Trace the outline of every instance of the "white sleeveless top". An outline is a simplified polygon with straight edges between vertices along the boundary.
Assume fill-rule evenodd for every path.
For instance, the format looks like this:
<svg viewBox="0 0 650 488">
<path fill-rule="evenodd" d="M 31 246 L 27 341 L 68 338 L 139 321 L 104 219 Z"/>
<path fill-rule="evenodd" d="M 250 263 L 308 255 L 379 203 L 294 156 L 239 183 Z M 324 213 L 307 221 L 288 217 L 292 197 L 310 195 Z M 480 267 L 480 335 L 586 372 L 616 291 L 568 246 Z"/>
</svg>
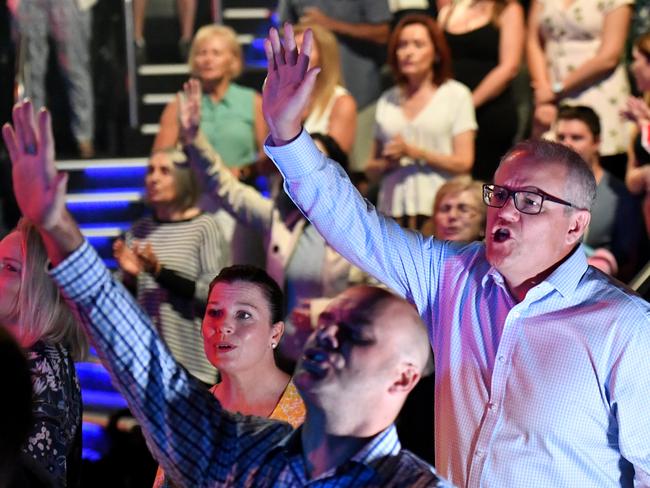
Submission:
<svg viewBox="0 0 650 488">
<path fill-rule="evenodd" d="M 342 96 L 350 94 L 343 86 L 337 85 L 325 108 L 321 113 L 317 114 L 315 110 L 312 110 L 304 122 L 304 129 L 311 134 L 316 133 L 328 134 L 329 132 L 330 119 L 332 110 L 337 100 Z"/>
</svg>

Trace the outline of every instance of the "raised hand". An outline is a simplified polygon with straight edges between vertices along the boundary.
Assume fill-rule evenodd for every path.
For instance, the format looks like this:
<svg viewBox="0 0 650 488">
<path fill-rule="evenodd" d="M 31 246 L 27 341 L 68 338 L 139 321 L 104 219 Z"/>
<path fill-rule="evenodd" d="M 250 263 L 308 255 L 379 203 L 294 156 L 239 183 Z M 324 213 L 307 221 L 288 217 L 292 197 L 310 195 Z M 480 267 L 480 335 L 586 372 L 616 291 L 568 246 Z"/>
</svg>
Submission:
<svg viewBox="0 0 650 488">
<path fill-rule="evenodd" d="M 196 137 L 199 129 L 201 112 L 201 100 L 202 92 L 201 83 L 196 79 L 191 79 L 183 85 L 183 93 L 178 93 L 177 98 L 179 110 L 180 128 L 180 139 L 183 145 L 192 144 Z"/>
<path fill-rule="evenodd" d="M 134 276 L 138 275 L 143 269 L 142 264 L 134 251 L 126 245 L 123 239 L 116 239 L 113 244 L 113 254 L 120 268 L 127 273 Z"/>
<path fill-rule="evenodd" d="M 2 130 L 4 140 L 12 162 L 12 172 L 13 184 L 17 202 L 23 214 L 37 226 L 46 230 L 53 228 L 56 224 L 62 221 L 65 213 L 65 198 L 67 182 L 67 174 L 57 172 L 54 159 L 54 141 L 52 135 L 50 113 L 45 109 L 41 109 L 35 121 L 32 102 L 27 100 L 15 105 L 12 112 L 13 126 L 5 124 Z"/>
<path fill-rule="evenodd" d="M 622 117 L 633 122 L 639 126 L 650 122 L 650 108 L 643 99 L 631 96 L 627 98 L 625 109 L 621 113 Z"/>
<path fill-rule="evenodd" d="M 308 70 L 309 62 L 313 40 L 313 34 L 309 28 L 305 33 L 301 53 L 297 48 L 292 27 L 287 23 L 284 27 L 284 45 L 283 47 L 277 29 L 271 28 L 269 35 L 264 44 L 268 65 L 268 72 L 263 89 L 263 113 L 270 130 L 272 138 L 275 144 L 280 145 L 295 138 L 301 132 L 301 125 L 302 115 L 306 109 L 320 68 L 316 67 Z"/>
</svg>

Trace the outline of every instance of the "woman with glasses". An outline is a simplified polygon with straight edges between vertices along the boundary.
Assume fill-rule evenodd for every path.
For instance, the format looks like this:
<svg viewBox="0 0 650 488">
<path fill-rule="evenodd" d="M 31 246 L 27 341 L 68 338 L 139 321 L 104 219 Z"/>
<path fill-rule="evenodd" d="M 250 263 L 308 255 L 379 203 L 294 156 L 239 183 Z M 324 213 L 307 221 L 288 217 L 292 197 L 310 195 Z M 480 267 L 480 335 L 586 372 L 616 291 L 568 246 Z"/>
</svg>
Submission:
<svg viewBox="0 0 650 488">
<path fill-rule="evenodd" d="M 433 208 L 433 215 L 425 224 L 422 229 L 422 233 L 427 236 L 432 235 L 441 240 L 458 241 L 467 242 L 484 239 L 486 208 L 482 198 L 482 182 L 473 179 L 468 175 L 461 175 L 445 183 L 437 192 Z"/>
</svg>

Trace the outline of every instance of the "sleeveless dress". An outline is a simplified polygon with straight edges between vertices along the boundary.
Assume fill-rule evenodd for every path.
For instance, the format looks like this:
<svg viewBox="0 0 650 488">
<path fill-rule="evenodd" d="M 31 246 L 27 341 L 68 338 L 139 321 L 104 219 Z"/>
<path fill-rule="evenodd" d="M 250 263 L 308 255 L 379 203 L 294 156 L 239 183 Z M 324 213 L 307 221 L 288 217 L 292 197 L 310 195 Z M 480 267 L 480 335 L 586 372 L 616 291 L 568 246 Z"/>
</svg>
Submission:
<svg viewBox="0 0 650 488">
<path fill-rule="evenodd" d="M 500 95 L 486 102 L 475 110 L 478 127 L 475 144 L 476 150 L 472 175 L 476 180 L 491 181 L 501 158 L 512 145 L 517 130 L 518 122 L 517 113 L 512 89 L 510 84 Z M 489 23 L 466 33 L 456 34 L 444 31 L 452 54 L 454 78 L 468 87 L 473 91 L 491 70 L 498 66 L 499 54 L 500 30 L 490 21 Z"/>
</svg>

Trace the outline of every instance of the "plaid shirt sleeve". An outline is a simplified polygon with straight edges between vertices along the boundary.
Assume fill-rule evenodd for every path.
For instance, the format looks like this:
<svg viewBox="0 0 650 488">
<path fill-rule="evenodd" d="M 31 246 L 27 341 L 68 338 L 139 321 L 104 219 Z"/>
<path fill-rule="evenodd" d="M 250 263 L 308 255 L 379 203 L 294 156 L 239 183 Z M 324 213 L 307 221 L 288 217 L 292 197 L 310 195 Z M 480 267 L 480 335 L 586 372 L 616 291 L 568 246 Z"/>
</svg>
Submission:
<svg viewBox="0 0 650 488">
<path fill-rule="evenodd" d="M 223 411 L 218 401 L 199 382 L 195 380 L 176 362 L 147 317 L 120 283 L 114 280 L 92 247 L 85 243 L 51 271 L 51 275 L 81 319 L 103 362 L 108 368 L 115 385 L 125 397 L 132 412 L 140 423 L 154 455 L 169 476 L 182 486 L 207 486 L 224 483 L 228 480 L 242 476 L 241 469 L 251 469 L 253 459 L 259 459 L 269 445 L 273 445 L 291 429 L 286 424 L 236 415 Z"/>
</svg>

